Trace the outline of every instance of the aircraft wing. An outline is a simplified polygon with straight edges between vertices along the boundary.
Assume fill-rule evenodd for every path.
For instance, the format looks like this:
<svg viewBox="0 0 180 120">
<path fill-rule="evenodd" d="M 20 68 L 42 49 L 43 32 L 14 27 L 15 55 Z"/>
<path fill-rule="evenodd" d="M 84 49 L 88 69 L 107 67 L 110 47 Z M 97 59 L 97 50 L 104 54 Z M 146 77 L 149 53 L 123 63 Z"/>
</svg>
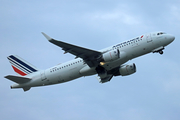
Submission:
<svg viewBox="0 0 180 120">
<path fill-rule="evenodd" d="M 98 58 L 99 57 L 100 57 L 102 53 L 94 50 L 89 49 L 74 45 L 60 41 L 54 39 L 50 37 L 44 33 L 42 31 L 42 33 L 49 41 L 50 42 L 62 48 L 63 51 L 64 49 L 65 53 L 70 53 L 76 56 L 76 58 L 79 57 L 81 58 L 91 67 L 97 66 L 99 64 L 97 60 Z"/>
</svg>

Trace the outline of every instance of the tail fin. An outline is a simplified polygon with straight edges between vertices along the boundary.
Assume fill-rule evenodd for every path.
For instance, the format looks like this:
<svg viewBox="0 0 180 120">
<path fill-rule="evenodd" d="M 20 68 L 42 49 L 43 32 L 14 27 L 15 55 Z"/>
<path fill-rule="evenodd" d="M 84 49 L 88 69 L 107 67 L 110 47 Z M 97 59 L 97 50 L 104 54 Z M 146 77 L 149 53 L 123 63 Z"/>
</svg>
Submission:
<svg viewBox="0 0 180 120">
<path fill-rule="evenodd" d="M 15 72 L 22 76 L 24 76 L 31 73 L 38 71 L 39 70 L 32 65 L 16 55 L 9 55 L 11 56 L 7 57 L 13 68 Z"/>
</svg>

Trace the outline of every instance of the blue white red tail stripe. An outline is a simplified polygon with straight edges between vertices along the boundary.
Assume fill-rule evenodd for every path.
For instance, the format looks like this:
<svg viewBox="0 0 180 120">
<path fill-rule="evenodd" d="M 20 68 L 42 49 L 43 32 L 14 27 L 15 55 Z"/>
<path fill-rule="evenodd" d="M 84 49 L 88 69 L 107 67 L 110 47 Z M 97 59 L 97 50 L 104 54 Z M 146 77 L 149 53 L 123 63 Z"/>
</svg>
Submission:
<svg viewBox="0 0 180 120">
<path fill-rule="evenodd" d="M 22 71 L 18 69 L 12 65 L 13 68 L 15 72 L 23 76 L 28 75 Z"/>
<path fill-rule="evenodd" d="M 27 68 L 34 72 L 38 71 L 37 70 L 33 68 L 26 63 L 22 61 L 16 57 L 12 55 L 10 56 L 8 56 L 17 62 L 21 64 Z"/>
<path fill-rule="evenodd" d="M 23 76 L 24 76 L 31 73 L 38 71 L 38 70 L 27 62 L 21 58 L 17 56 L 12 55 L 8 57 L 8 59 L 10 62 L 15 72 Z"/>
<path fill-rule="evenodd" d="M 15 61 L 9 58 L 7 59 L 10 61 L 11 65 L 12 65 L 17 68 L 21 70 L 22 71 L 26 72 L 27 74 L 27 72 L 31 73 L 33 72 L 27 69 L 21 65 L 19 64 Z"/>
</svg>

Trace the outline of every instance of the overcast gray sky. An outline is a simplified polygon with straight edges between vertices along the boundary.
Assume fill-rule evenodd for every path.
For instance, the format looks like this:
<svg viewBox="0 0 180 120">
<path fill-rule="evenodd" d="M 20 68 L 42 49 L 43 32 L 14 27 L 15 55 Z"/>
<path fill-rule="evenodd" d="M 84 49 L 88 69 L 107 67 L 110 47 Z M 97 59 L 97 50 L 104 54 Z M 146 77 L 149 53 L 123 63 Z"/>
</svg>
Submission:
<svg viewBox="0 0 180 120">
<path fill-rule="evenodd" d="M 141 0 L 134 1 L 130 0 L 123 1 L 119 0 L 40 0 L 33 0 L 29 1 L 19 0 L 14 1 L 10 0 L 0 0 L 0 7 L 0 58 L 1 70 L 0 74 L 1 78 L 0 91 L 0 120 L 51 120 L 55 119 L 70 120 L 90 120 L 94 119 L 101 120 L 180 120 L 180 67 L 179 40 L 180 36 L 179 32 L 180 26 L 180 0 L 169 0 L 159 1 L 153 0 L 149 1 Z M 135 63 L 138 71 L 134 74 L 126 77 L 114 77 L 110 82 L 103 84 L 98 83 L 97 79 L 93 76 L 77 79 L 73 81 L 61 84 L 51 86 L 34 88 L 27 92 L 20 89 L 11 90 L 9 86 L 15 83 L 4 78 L 5 75 L 15 74 L 6 57 L 12 54 L 20 56 L 42 70 L 75 58 L 70 54 L 63 54 L 62 50 L 50 43 L 42 36 L 41 32 L 45 32 L 50 36 L 63 41 L 91 49 L 98 50 L 143 34 L 159 30 L 172 34 L 176 37 L 175 41 L 165 48 L 163 55 L 155 54 L 152 53 L 132 60 L 127 63 Z"/>
</svg>

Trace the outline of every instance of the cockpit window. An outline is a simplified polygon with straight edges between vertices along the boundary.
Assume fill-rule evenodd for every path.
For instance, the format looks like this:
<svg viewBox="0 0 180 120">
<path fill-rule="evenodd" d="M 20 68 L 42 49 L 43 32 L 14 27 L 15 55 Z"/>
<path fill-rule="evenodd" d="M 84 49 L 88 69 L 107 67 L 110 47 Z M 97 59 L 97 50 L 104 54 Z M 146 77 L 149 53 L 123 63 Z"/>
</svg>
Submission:
<svg viewBox="0 0 180 120">
<path fill-rule="evenodd" d="M 158 33 L 156 34 L 158 35 L 167 34 L 164 32 L 160 32 Z"/>
</svg>

